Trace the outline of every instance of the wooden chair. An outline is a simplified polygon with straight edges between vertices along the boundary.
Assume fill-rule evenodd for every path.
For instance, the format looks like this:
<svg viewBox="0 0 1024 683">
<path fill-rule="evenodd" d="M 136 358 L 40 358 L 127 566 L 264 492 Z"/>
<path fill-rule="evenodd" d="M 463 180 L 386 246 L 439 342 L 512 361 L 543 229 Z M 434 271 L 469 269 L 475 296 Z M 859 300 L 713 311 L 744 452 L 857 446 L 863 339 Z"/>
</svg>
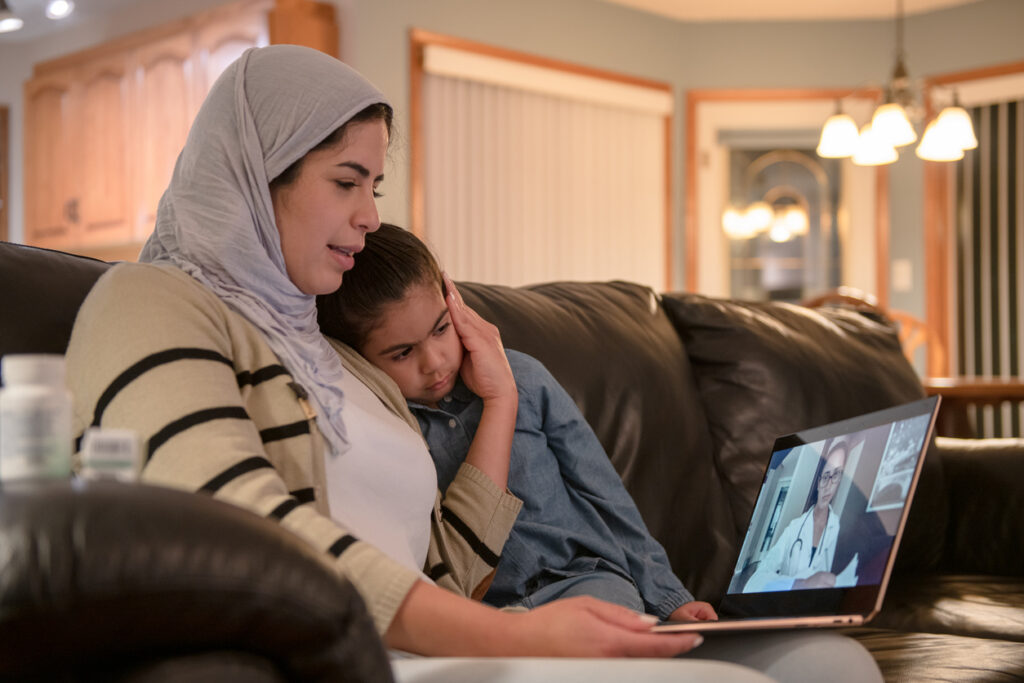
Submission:
<svg viewBox="0 0 1024 683">
<path fill-rule="evenodd" d="M 914 363 L 918 349 L 924 347 L 927 354 L 927 345 L 934 341 L 930 330 L 924 321 L 904 311 L 893 309 L 885 309 L 880 306 L 876 297 L 857 288 L 843 286 L 803 301 L 801 305 L 811 308 L 830 306 L 870 313 L 878 317 L 892 322 L 897 327 L 898 335 L 903 351 L 909 362 Z"/>
</svg>

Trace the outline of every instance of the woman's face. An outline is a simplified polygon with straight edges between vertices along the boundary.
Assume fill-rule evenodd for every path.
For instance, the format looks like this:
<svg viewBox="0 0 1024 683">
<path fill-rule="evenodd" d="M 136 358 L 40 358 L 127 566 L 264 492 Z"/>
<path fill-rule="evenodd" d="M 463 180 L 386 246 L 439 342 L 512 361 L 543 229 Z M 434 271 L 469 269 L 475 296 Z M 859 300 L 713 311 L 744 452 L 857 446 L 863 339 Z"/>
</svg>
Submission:
<svg viewBox="0 0 1024 683">
<path fill-rule="evenodd" d="M 846 448 L 836 448 L 829 455 L 818 481 L 818 498 L 819 504 L 824 505 L 830 504 L 838 489 L 845 465 L 846 457 Z"/>
<path fill-rule="evenodd" d="M 339 145 L 309 152 L 302 161 L 297 177 L 286 185 L 272 188 L 271 194 L 287 275 L 301 292 L 311 295 L 329 294 L 339 288 L 344 273 L 353 267 L 355 254 L 363 248 L 365 234 L 378 229 L 380 222 L 375 201 L 377 188 L 383 179 L 383 168 L 388 142 L 388 133 L 383 121 L 374 120 L 349 124 Z"/>
</svg>

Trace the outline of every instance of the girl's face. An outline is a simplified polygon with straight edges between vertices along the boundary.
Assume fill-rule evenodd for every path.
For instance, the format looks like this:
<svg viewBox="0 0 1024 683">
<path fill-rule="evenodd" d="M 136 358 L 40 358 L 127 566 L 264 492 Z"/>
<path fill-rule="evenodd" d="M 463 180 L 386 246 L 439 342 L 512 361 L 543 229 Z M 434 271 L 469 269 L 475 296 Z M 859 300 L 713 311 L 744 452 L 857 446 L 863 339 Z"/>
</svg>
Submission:
<svg viewBox="0 0 1024 683">
<path fill-rule="evenodd" d="M 274 213 L 288 276 L 300 291 L 309 295 L 329 294 L 339 289 L 344 272 L 353 268 L 355 254 L 363 248 L 365 234 L 378 229 L 380 222 L 375 202 L 377 186 L 383 181 L 383 168 L 389 135 L 383 121 L 365 121 L 348 125 L 340 145 L 309 152 L 302 161 L 297 177 L 289 184 L 271 189 Z"/>
<path fill-rule="evenodd" d="M 405 398 L 436 408 L 439 401 L 453 389 L 462 364 L 463 348 L 461 341 L 451 321 L 451 317 L 438 283 L 419 283 L 409 287 L 404 298 L 385 307 L 376 325 L 369 333 L 361 351 L 362 355 L 386 373 L 396 382 Z"/>
</svg>

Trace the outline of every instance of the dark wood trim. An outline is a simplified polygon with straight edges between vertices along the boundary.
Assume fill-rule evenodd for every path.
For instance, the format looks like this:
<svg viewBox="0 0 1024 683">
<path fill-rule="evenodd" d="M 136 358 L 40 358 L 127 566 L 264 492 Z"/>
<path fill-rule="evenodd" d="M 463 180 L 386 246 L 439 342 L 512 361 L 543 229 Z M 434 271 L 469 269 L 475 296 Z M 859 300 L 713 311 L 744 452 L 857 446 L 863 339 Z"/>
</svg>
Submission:
<svg viewBox="0 0 1024 683">
<path fill-rule="evenodd" d="M 557 70 L 642 87 L 672 92 L 672 86 L 666 83 L 588 66 L 541 56 L 415 28 L 410 32 L 412 44 L 421 46 L 435 45 L 532 65 L 547 69 Z"/>
<path fill-rule="evenodd" d="M 666 83 L 549 58 L 414 28 L 409 33 L 410 113 L 410 196 L 412 232 L 423 238 L 425 227 L 425 202 L 423 184 L 424 173 L 422 84 L 424 47 L 431 45 L 441 46 L 564 72 L 663 91 L 673 96 L 673 86 Z M 672 172 L 673 138 L 672 133 L 674 116 L 670 114 L 665 117 L 665 187 L 664 191 L 665 213 L 665 289 L 672 289 L 674 280 L 673 227 L 673 194 L 674 182 Z"/>
<path fill-rule="evenodd" d="M 687 290 L 696 291 L 698 287 L 698 266 L 697 249 L 699 244 L 697 176 L 699 165 L 697 142 L 697 112 L 700 104 L 708 102 L 741 102 L 837 99 L 859 97 L 877 100 L 882 96 L 879 88 L 833 89 L 696 89 L 688 91 L 686 97 L 685 202 L 684 230 L 685 258 L 685 285 Z M 876 285 L 879 289 L 874 293 L 880 302 L 888 302 L 889 216 L 889 190 L 887 169 L 879 166 L 876 170 L 876 214 L 875 218 L 876 242 Z"/>
<path fill-rule="evenodd" d="M 425 174 L 423 151 L 422 89 L 423 69 L 423 42 L 418 30 L 413 28 L 410 32 L 409 57 L 410 89 L 409 111 L 410 121 L 410 194 L 411 228 L 414 234 L 422 238 L 424 234 L 425 222 L 425 206 L 423 182 Z"/>
<path fill-rule="evenodd" d="M 9 165 L 10 144 L 9 135 L 9 106 L 0 106 L 0 241 L 7 241 L 9 233 L 9 183 L 10 175 L 8 171 Z"/>
<path fill-rule="evenodd" d="M 925 318 L 931 339 L 938 340 L 939 344 L 929 345 L 926 361 L 927 375 L 944 377 L 952 372 L 950 353 L 953 330 L 949 313 L 955 292 L 956 280 L 950 270 L 951 246 L 954 228 L 954 218 L 951 212 L 952 187 L 948 164 L 937 162 L 925 162 L 923 203 L 924 233 L 923 237 L 925 282 Z M 1004 64 L 925 77 L 926 121 L 935 114 L 931 101 L 931 89 L 944 88 L 967 82 L 1024 73 L 1024 60 Z"/>
<path fill-rule="evenodd" d="M 674 118 L 671 114 L 664 117 L 664 130 L 665 138 L 664 147 L 665 203 L 664 207 L 665 261 L 665 282 L 663 287 L 666 292 L 675 289 L 673 274 L 674 274 L 674 236 L 673 232 L 674 218 L 673 213 L 674 209 L 672 173 L 673 163 L 673 137 Z"/>
<path fill-rule="evenodd" d="M 890 229 L 889 173 L 887 166 L 880 166 L 876 168 L 875 183 L 875 226 L 876 280 L 875 295 L 880 306 L 884 309 L 889 308 Z"/>
</svg>

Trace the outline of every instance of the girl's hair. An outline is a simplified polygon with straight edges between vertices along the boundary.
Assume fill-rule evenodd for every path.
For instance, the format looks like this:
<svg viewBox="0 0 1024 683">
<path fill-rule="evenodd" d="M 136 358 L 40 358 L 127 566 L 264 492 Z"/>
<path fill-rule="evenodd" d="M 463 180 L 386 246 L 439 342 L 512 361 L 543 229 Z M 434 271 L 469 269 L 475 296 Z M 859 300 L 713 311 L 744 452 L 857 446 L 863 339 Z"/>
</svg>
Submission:
<svg viewBox="0 0 1024 683">
<path fill-rule="evenodd" d="M 375 103 L 361 110 L 334 131 L 300 158 L 287 167 L 284 171 L 270 182 L 271 189 L 287 186 L 297 178 L 302 164 L 307 155 L 311 152 L 329 148 L 342 143 L 349 127 L 353 124 L 379 120 L 384 123 L 390 139 L 392 133 L 393 111 L 389 105 L 382 103 Z"/>
<path fill-rule="evenodd" d="M 322 332 L 347 344 L 359 352 L 362 348 L 369 334 L 377 325 L 386 306 L 403 300 L 410 288 L 418 284 L 436 285 L 444 297 L 446 293 L 440 267 L 426 245 L 412 233 L 399 227 L 384 222 L 376 232 L 367 233 L 364 249 L 355 256 L 355 266 L 345 274 L 340 289 L 331 294 L 318 296 L 316 300 L 319 326 Z"/>
</svg>

